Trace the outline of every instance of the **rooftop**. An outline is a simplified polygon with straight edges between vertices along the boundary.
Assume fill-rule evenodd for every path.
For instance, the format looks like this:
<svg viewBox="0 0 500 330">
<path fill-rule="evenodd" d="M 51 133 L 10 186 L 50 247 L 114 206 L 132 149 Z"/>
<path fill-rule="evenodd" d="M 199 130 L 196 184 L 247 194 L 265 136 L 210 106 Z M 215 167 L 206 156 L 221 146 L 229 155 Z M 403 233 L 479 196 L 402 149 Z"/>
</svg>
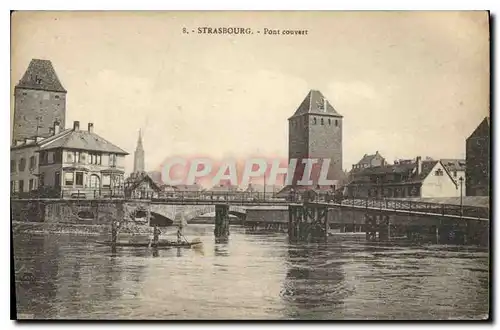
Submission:
<svg viewBox="0 0 500 330">
<path fill-rule="evenodd" d="M 305 98 L 294 114 L 291 118 L 299 116 L 306 114 L 310 114 L 327 115 L 342 118 L 342 117 L 334 108 L 319 90 L 311 90 L 306 96 Z"/>
<path fill-rule="evenodd" d="M 16 88 L 21 88 L 39 90 L 61 92 L 65 93 L 66 91 L 62 85 L 58 77 L 50 60 L 32 59 L 26 71 L 21 79 L 16 86 Z"/>
</svg>

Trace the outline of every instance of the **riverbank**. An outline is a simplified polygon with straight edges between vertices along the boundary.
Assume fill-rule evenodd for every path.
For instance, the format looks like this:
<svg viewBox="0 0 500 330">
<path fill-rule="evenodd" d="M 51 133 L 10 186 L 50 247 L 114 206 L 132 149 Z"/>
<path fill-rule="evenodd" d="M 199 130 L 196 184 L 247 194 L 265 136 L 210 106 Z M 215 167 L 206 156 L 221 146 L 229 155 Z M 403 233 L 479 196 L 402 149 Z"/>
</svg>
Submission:
<svg viewBox="0 0 500 330">
<path fill-rule="evenodd" d="M 41 234 L 69 234 L 83 236 L 93 236 L 110 235 L 110 229 L 108 225 L 79 224 L 69 223 L 57 223 L 35 222 L 26 222 L 12 221 L 12 230 L 14 235 L 18 233 Z M 150 235 L 152 232 L 152 228 L 148 226 L 133 224 L 135 223 L 123 223 L 120 229 L 120 234 L 137 235 Z"/>
</svg>

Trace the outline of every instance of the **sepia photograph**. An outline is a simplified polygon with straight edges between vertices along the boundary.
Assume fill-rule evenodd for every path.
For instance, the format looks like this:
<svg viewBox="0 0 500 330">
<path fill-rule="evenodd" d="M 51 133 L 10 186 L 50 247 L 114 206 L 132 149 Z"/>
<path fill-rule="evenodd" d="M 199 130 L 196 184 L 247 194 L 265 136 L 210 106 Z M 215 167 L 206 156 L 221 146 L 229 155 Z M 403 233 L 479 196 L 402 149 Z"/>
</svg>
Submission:
<svg viewBox="0 0 500 330">
<path fill-rule="evenodd" d="M 490 49 L 491 13 L 486 11 L 12 11 L 10 17 L 10 148 L 11 320 L 155 320 L 408 321 L 491 320 L 491 241 L 490 112 L 491 96 Z"/>
</svg>

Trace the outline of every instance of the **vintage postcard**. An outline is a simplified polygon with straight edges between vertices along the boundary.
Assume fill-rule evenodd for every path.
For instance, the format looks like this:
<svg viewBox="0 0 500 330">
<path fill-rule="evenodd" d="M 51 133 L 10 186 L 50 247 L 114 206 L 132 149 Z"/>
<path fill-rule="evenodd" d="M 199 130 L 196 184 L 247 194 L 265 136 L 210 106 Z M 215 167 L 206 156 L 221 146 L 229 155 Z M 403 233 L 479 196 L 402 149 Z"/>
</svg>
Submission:
<svg viewBox="0 0 500 330">
<path fill-rule="evenodd" d="M 96 320 L 488 320 L 490 316 L 490 17 L 487 11 L 383 11 L 365 12 L 331 11 L 218 12 L 184 11 L 101 12 L 17 11 L 11 15 L 11 121 L 10 176 L 12 242 L 13 319 Z"/>
</svg>

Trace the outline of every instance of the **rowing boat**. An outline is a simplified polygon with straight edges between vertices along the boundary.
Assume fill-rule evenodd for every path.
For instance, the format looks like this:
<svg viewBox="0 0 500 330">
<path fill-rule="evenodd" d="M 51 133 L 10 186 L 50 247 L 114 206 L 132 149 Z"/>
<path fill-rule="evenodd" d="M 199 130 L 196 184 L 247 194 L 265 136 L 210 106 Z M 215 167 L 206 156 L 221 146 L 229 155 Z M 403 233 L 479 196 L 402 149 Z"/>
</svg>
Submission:
<svg viewBox="0 0 500 330">
<path fill-rule="evenodd" d="M 170 241 L 161 241 L 156 244 L 151 243 L 151 245 L 150 246 L 150 242 L 116 242 L 115 245 L 117 247 L 173 247 L 190 247 L 199 244 L 201 244 L 201 242 L 179 242 L 181 243 Z M 110 241 L 96 241 L 97 244 L 111 246 L 114 244 Z"/>
</svg>

